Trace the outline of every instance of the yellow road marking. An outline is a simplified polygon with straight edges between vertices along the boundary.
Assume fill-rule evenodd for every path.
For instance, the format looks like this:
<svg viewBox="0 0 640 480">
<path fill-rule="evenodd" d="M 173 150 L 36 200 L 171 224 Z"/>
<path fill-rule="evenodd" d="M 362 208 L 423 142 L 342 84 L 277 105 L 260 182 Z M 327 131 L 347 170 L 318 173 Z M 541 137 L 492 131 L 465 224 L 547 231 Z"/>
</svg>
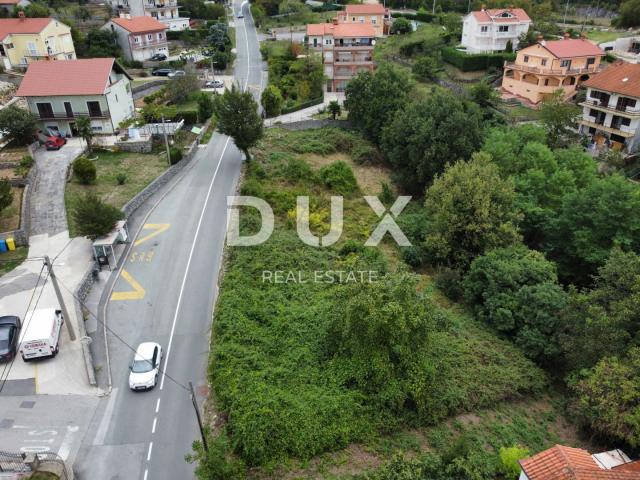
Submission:
<svg viewBox="0 0 640 480">
<path fill-rule="evenodd" d="M 137 246 L 165 231 L 171 226 L 168 222 L 164 224 L 146 224 L 143 226 L 143 230 L 153 230 L 152 232 L 134 242 L 134 246 Z"/>
<path fill-rule="evenodd" d="M 111 296 L 111 301 L 122 300 L 138 300 L 144 298 L 146 291 L 127 271 L 123 269 L 121 273 L 121 277 L 132 287 L 132 290 L 120 292 L 113 292 Z"/>
</svg>

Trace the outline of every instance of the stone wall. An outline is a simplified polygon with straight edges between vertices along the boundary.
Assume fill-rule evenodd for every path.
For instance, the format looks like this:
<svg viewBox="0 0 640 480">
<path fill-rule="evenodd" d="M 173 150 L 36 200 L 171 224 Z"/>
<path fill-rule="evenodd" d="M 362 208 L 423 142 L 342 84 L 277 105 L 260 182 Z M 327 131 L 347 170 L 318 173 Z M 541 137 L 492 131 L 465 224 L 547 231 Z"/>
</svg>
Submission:
<svg viewBox="0 0 640 480">
<path fill-rule="evenodd" d="M 137 153 L 150 153 L 152 150 L 152 136 L 147 137 L 149 138 L 132 141 L 133 140 L 123 141 L 117 141 L 114 146 L 121 151 Z"/>
<path fill-rule="evenodd" d="M 137 93 L 142 92 L 153 87 L 163 85 L 167 83 L 167 81 L 165 80 L 158 80 L 154 81 L 151 81 L 137 86 L 132 88 L 132 93 Z"/>
<path fill-rule="evenodd" d="M 304 120 L 296 122 L 286 123 L 279 123 L 272 125 L 268 128 L 281 128 L 294 131 L 299 130 L 316 129 L 326 127 L 334 127 L 346 129 L 354 128 L 351 122 L 347 120 L 339 120 L 325 119 L 323 120 Z"/>
<path fill-rule="evenodd" d="M 21 210 L 20 224 L 18 229 L 16 230 L 0 233 L 0 239 L 5 240 L 8 238 L 13 238 L 17 246 L 28 246 L 28 242 L 30 233 L 30 210 L 32 186 L 35 184 L 38 173 L 37 165 L 35 161 L 27 177 L 19 181 L 24 187 Z"/>
</svg>

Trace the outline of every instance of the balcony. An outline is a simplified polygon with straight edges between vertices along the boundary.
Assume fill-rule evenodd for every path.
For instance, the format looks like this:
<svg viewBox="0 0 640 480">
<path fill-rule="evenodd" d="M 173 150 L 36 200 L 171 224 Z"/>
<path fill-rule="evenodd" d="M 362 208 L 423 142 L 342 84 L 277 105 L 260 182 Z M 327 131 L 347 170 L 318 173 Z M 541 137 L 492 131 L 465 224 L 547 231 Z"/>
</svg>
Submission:
<svg viewBox="0 0 640 480">
<path fill-rule="evenodd" d="M 167 40 L 164 38 L 161 40 L 154 38 L 154 40 L 145 40 L 140 42 L 136 42 L 130 41 L 132 49 L 142 49 L 150 47 L 163 46 L 167 46 Z M 154 36 L 155 37 L 155 33 Z"/>
<path fill-rule="evenodd" d="M 635 136 L 634 130 L 629 126 L 620 125 L 616 126 L 606 126 L 600 123 L 582 119 L 578 122 L 584 126 L 596 128 L 598 130 L 614 134 L 628 138 Z"/>
<path fill-rule="evenodd" d="M 614 113 L 632 117 L 640 117 L 640 107 L 631 107 L 627 106 L 623 108 L 619 108 L 610 104 L 605 104 L 601 101 L 599 99 L 595 99 L 588 97 L 584 102 L 580 103 L 581 106 L 592 107 L 600 110 Z"/>
<path fill-rule="evenodd" d="M 96 112 L 88 113 L 90 112 L 63 112 L 37 113 L 36 116 L 39 120 L 47 121 L 54 120 L 73 120 L 77 118 L 85 118 L 87 117 L 91 119 L 106 119 L 110 118 L 109 112 L 107 109 L 106 111 Z"/>
<path fill-rule="evenodd" d="M 369 51 L 374 49 L 373 45 L 368 45 L 357 43 L 353 43 L 355 44 L 346 44 L 340 45 L 336 44 L 334 45 L 334 49 L 338 51 Z"/>
<path fill-rule="evenodd" d="M 162 2 L 146 3 L 144 6 L 145 10 L 155 10 L 169 8 L 174 8 L 178 7 L 178 3 L 175 1 L 164 1 L 166 2 Z"/>
<path fill-rule="evenodd" d="M 602 66 L 595 67 L 591 66 L 589 67 L 576 69 L 572 68 L 552 69 L 553 68 L 527 66 L 514 63 L 505 62 L 504 67 L 505 68 L 526 72 L 548 75 L 568 75 L 577 74 L 596 73 L 602 70 Z"/>
<path fill-rule="evenodd" d="M 362 57 L 360 58 L 337 58 L 335 59 L 335 63 L 343 64 L 358 65 L 365 65 L 372 64 L 373 62 L 373 58 L 371 57 Z"/>
</svg>

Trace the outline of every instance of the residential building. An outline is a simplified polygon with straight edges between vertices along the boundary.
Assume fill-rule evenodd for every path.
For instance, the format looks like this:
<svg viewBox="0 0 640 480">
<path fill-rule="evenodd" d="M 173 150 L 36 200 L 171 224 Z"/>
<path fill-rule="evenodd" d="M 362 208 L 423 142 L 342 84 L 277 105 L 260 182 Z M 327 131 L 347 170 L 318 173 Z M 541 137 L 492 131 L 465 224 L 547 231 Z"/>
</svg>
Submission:
<svg viewBox="0 0 640 480">
<path fill-rule="evenodd" d="M 41 60 L 67 60 L 76 58 L 75 50 L 69 27 L 56 19 L 50 18 L 26 18 L 22 11 L 19 18 L 6 18 L 0 19 L 0 55 L 5 69 L 26 68 L 29 63 Z"/>
<path fill-rule="evenodd" d="M 379 3 L 373 4 L 350 4 L 346 5 L 345 10 L 337 12 L 337 24 L 361 24 L 370 25 L 374 28 L 376 37 L 382 37 L 387 33 L 390 20 L 389 10 Z"/>
<path fill-rule="evenodd" d="M 555 445 L 555 446 L 519 462 L 522 468 L 519 480 L 638 480 L 640 476 L 640 461 L 631 461 L 625 453 L 618 449 L 591 455 L 584 449 Z"/>
<path fill-rule="evenodd" d="M 515 63 L 505 63 L 502 84 L 502 89 L 511 94 L 525 99 L 532 103 L 537 104 L 557 90 L 562 89 L 567 99 L 574 95 L 579 85 L 601 70 L 600 62 L 605 53 L 599 47 L 584 38 L 578 39 L 570 39 L 566 33 L 564 40 L 545 41 L 540 37 L 538 43 L 518 51 Z"/>
<path fill-rule="evenodd" d="M 6 15 L 12 14 L 16 7 L 25 7 L 32 3 L 28 0 L 0 0 L 0 10 L 3 10 Z"/>
<path fill-rule="evenodd" d="M 620 59 L 630 63 L 640 63 L 640 36 L 634 36 L 630 37 L 622 37 L 610 42 L 601 43 L 600 46 L 607 52 L 609 52 Z"/>
<path fill-rule="evenodd" d="M 134 113 L 134 105 L 130 84 L 131 78 L 123 68 L 112 58 L 89 59 L 71 60 L 63 62 L 37 62 L 30 64 L 22 82 L 15 95 L 26 99 L 29 110 L 37 116 L 40 127 L 57 130 L 63 134 L 72 136 L 77 134 L 76 119 L 82 117 L 90 118 L 92 130 L 97 134 L 113 134 L 121 122 L 132 117 Z"/>
<path fill-rule="evenodd" d="M 602 72 L 594 76 L 583 84 L 587 89 L 586 100 L 580 104 L 583 108 L 583 115 L 579 125 L 581 133 L 589 135 L 598 146 L 607 145 L 614 149 L 631 153 L 640 150 L 640 64 L 632 64 L 620 62 L 611 66 Z"/>
<path fill-rule="evenodd" d="M 152 17 L 166 25 L 168 30 L 179 31 L 189 29 L 189 18 L 179 16 L 179 8 L 177 0 L 109 0 L 112 7 L 118 14 L 123 13 L 129 13 L 131 17 L 146 16 Z"/>
<path fill-rule="evenodd" d="M 471 12 L 464 17 L 461 43 L 468 53 L 487 53 L 506 50 L 509 40 L 514 50 L 518 47 L 520 34 L 527 33 L 532 22 L 525 10 L 521 8 L 493 9 L 484 9 Z"/>
<path fill-rule="evenodd" d="M 325 89 L 329 92 L 343 92 L 349 80 L 362 71 L 374 71 L 373 53 L 376 32 L 372 25 L 364 24 L 345 24 L 336 23 L 332 24 L 307 24 L 307 38 L 309 49 L 314 52 L 321 54 L 324 67 L 324 73 L 327 80 Z"/>
<path fill-rule="evenodd" d="M 106 30 L 111 30 L 117 35 L 118 43 L 122 49 L 124 58 L 128 60 L 143 61 L 150 59 L 154 54 L 162 54 L 169 55 L 168 43 L 166 34 L 167 26 L 152 17 L 147 16 L 131 17 L 126 13 L 121 17 L 112 19 L 102 28 Z"/>
</svg>

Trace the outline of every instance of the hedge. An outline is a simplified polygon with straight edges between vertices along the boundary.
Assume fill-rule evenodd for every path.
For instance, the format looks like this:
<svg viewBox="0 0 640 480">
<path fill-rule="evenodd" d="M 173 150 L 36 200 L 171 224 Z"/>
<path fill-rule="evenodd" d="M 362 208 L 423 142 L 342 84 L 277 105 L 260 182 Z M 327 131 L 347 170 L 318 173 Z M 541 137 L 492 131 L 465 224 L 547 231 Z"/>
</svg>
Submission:
<svg viewBox="0 0 640 480">
<path fill-rule="evenodd" d="M 198 123 L 198 110 L 186 110 L 177 112 L 175 117 L 176 121 L 184 120 L 185 124 L 192 125 Z"/>
<path fill-rule="evenodd" d="M 176 31 L 170 30 L 166 32 L 167 40 L 185 40 L 185 36 L 197 39 L 205 39 L 208 35 L 208 29 L 199 28 L 199 29 Z"/>
<path fill-rule="evenodd" d="M 452 47 L 444 47 L 442 50 L 442 56 L 443 60 L 455 66 L 461 70 L 466 72 L 471 71 L 485 70 L 493 67 L 502 68 L 505 61 L 515 61 L 516 53 L 471 54 L 469 54 Z"/>
<path fill-rule="evenodd" d="M 415 14 L 411 13 L 393 13 L 392 16 L 394 18 L 406 18 L 411 20 L 415 20 L 427 23 L 431 23 L 434 19 L 438 18 L 438 15 L 423 11 L 419 11 Z"/>
<path fill-rule="evenodd" d="M 290 113 L 322 103 L 324 100 L 323 96 L 318 98 L 310 100 L 306 102 L 298 104 L 294 106 L 286 108 L 282 108 L 280 115 L 282 115 Z"/>
</svg>

